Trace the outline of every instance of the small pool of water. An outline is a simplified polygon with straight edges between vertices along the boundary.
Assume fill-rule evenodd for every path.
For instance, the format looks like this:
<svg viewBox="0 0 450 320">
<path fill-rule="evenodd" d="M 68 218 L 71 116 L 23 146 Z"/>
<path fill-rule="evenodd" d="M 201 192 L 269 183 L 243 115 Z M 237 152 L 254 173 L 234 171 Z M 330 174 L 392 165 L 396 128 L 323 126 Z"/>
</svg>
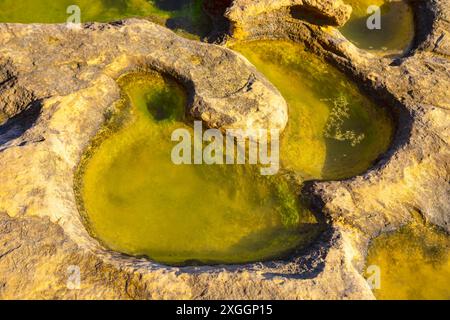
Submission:
<svg viewBox="0 0 450 320">
<path fill-rule="evenodd" d="M 394 125 L 386 109 L 376 105 L 369 99 L 360 93 L 359 89 L 344 75 L 298 44 L 286 41 L 255 41 L 234 45 L 232 48 L 247 57 L 279 90 L 287 101 L 289 108 L 289 122 L 281 143 L 281 160 L 284 168 L 298 173 L 304 179 L 338 179 L 347 178 L 364 172 L 371 166 L 378 156 L 387 150 L 391 141 Z"/>
<path fill-rule="evenodd" d="M 202 8 L 203 0 L 179 0 L 175 1 L 169 0 L 23 0 L 19 1 L 11 0 L 0 0 L 0 22 L 21 23 L 65 23 L 72 13 L 67 13 L 68 6 L 77 5 L 80 9 L 81 22 L 108 22 L 135 17 L 147 17 L 154 21 L 181 32 L 192 37 L 205 36 L 210 29 L 210 21 L 204 13 Z"/>
<path fill-rule="evenodd" d="M 405 0 L 347 0 L 344 2 L 352 6 L 353 12 L 350 20 L 340 30 L 345 37 L 355 44 L 358 48 L 375 51 L 381 54 L 388 54 L 397 55 L 402 53 L 412 42 L 414 35 L 414 17 L 412 8 Z M 367 13 L 368 8 L 372 5 L 378 6 L 381 10 L 381 29 L 370 30 L 366 25 L 367 20 L 373 13 Z"/>
<path fill-rule="evenodd" d="M 283 176 L 261 176 L 258 167 L 241 165 L 174 165 L 171 160 L 171 152 L 176 143 L 171 141 L 171 134 L 175 129 L 184 128 L 193 131 L 184 121 L 186 95 L 180 86 L 173 81 L 155 73 L 141 73 L 124 76 L 119 82 L 124 94 L 124 106 L 119 114 L 113 117 L 114 128 L 101 133 L 86 154 L 78 176 L 80 204 L 89 231 L 108 248 L 134 256 L 146 256 L 155 261 L 172 265 L 230 263 L 242 263 L 277 258 L 310 243 L 318 233 L 320 228 L 314 216 L 300 204 L 294 188 Z"/>
<path fill-rule="evenodd" d="M 400 299 L 404 300 L 421 299 L 435 299 L 450 300 L 450 236 L 434 227 L 423 222 L 420 217 L 416 217 L 414 222 L 393 233 L 384 234 L 374 240 L 368 252 L 367 266 L 378 266 L 380 271 L 380 288 L 373 291 L 377 299 Z"/>
</svg>

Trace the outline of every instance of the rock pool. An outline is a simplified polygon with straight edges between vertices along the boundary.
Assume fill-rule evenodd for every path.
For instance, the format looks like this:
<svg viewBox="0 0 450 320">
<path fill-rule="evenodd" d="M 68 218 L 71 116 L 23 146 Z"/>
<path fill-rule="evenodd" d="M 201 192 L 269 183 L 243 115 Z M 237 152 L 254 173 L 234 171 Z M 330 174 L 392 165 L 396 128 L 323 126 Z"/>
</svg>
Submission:
<svg viewBox="0 0 450 320">
<path fill-rule="evenodd" d="M 204 13 L 202 9 L 203 0 L 182 0 L 178 1 L 144 0 L 38 0 L 25 0 L 21 1 L 7 0 L 0 0 L 0 22 L 21 23 L 64 23 L 75 11 L 67 9 L 73 6 L 78 6 L 80 10 L 80 14 L 81 22 L 108 22 L 135 17 L 145 17 L 164 25 L 172 29 L 179 30 L 182 35 L 187 35 L 191 37 L 205 36 L 210 31 L 210 22 Z"/>
<path fill-rule="evenodd" d="M 129 74 L 119 80 L 124 94 L 124 106 L 108 129 L 101 133 L 88 152 L 80 173 L 82 211 L 91 234 L 101 241 L 108 248 L 134 256 L 145 256 L 158 262 L 172 265 L 230 263 L 241 263 L 278 258 L 309 243 L 317 234 L 320 228 L 314 216 L 300 204 L 294 188 L 283 176 L 261 176 L 257 167 L 248 165 L 174 165 L 171 160 L 171 151 L 175 144 L 171 140 L 171 133 L 178 128 L 192 129 L 184 121 L 186 98 L 184 91 L 173 81 L 154 73 Z"/>
<path fill-rule="evenodd" d="M 380 277 L 379 288 L 374 289 L 375 296 L 379 299 L 400 299 L 404 300 L 429 299 L 439 299 L 446 300 L 450 299 L 450 289 L 449 285 L 450 273 L 450 239 L 448 234 L 434 226 L 425 223 L 419 215 L 415 213 L 415 220 L 394 233 L 384 234 L 374 240 L 369 250 L 367 261 L 367 266 L 377 266 L 380 271 Z"/>
<path fill-rule="evenodd" d="M 346 3 L 352 6 L 353 11 L 350 20 L 340 30 L 344 36 L 360 48 L 384 54 L 398 55 L 408 48 L 413 39 L 414 33 L 414 17 L 412 9 L 407 1 L 399 0 L 345 0 Z M 377 29 L 369 30 L 366 24 L 367 20 L 373 13 L 368 13 L 368 8 L 373 5 L 378 6 L 381 11 L 381 29 Z"/>
<path fill-rule="evenodd" d="M 368 98 L 360 93 L 359 88 L 337 70 L 306 50 L 303 46 L 287 41 L 257 41 L 234 45 L 233 49 L 239 51 L 253 63 L 280 91 L 289 104 L 289 122 L 281 143 L 281 154 L 282 168 L 297 172 L 303 179 L 338 179 L 347 178 L 362 173 L 370 167 L 380 154 L 386 151 L 389 146 L 393 132 L 393 122 L 386 109 L 376 105 Z"/>
</svg>

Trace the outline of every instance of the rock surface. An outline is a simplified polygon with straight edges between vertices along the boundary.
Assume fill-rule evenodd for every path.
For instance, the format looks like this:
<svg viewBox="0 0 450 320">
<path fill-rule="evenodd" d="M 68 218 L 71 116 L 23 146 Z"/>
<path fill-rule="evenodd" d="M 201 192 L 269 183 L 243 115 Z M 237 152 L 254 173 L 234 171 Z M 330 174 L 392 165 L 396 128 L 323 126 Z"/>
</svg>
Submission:
<svg viewBox="0 0 450 320">
<path fill-rule="evenodd" d="M 435 0 L 419 4 L 418 36 L 413 48 L 404 58 L 392 60 L 375 56 L 357 49 L 335 29 L 312 24 L 306 20 L 293 17 L 291 7 L 301 3 L 315 8 L 325 16 L 334 16 L 333 10 L 348 10 L 346 6 L 330 7 L 331 1 L 234 1 L 226 16 L 243 22 L 244 31 L 233 28 L 236 37 L 249 39 L 286 38 L 303 43 L 345 72 L 379 102 L 393 110 L 399 126 L 392 147 L 366 174 L 345 181 L 333 182 L 310 182 L 304 189 L 318 212 L 326 217 L 330 227 L 313 246 L 285 261 L 233 266 L 170 268 L 141 259 L 127 257 L 105 250 L 87 234 L 80 219 L 75 199 L 73 177 L 84 150 L 104 122 L 120 95 L 115 79 L 125 72 L 153 68 L 173 76 L 186 86 L 191 95 L 191 115 L 219 128 L 265 126 L 284 128 L 287 119 L 286 104 L 276 89 L 243 58 L 222 47 L 185 40 L 165 29 L 146 21 L 134 20 L 113 24 L 91 24 L 73 31 L 62 25 L 0 25 L 0 298 L 117 299 L 225 299 L 373 299 L 372 292 L 361 274 L 368 242 L 383 231 L 394 230 L 411 219 L 410 210 L 419 210 L 425 218 L 450 232 L 449 146 L 450 78 L 449 0 Z M 70 288 L 74 270 L 80 270 L 80 289 Z M 265 11 L 260 3 L 267 3 Z"/>
</svg>

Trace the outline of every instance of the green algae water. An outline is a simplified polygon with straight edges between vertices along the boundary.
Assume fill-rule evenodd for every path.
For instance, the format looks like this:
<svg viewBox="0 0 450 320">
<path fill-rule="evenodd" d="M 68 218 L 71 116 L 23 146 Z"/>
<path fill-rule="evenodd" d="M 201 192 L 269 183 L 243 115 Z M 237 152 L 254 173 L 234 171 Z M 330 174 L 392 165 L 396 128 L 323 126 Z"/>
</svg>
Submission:
<svg viewBox="0 0 450 320">
<path fill-rule="evenodd" d="M 209 29 L 209 20 L 203 12 L 202 6 L 203 0 L 87 0 L 23 0 L 19 1 L 11 0 L 0 0 L 0 22 L 19 23 L 65 23 L 73 12 L 69 13 L 67 11 L 69 7 L 75 5 L 80 8 L 80 14 L 81 22 L 108 22 L 135 17 L 145 17 L 150 18 L 154 21 L 163 24 L 172 29 L 175 29 L 192 35 L 201 36 L 205 35 Z"/>
<path fill-rule="evenodd" d="M 82 206 L 88 230 L 109 249 L 135 256 L 145 256 L 155 261 L 171 265 L 233 263 L 242 263 L 277 258 L 309 243 L 318 233 L 319 227 L 313 215 L 301 206 L 291 185 L 281 176 L 261 176 L 257 167 L 238 165 L 174 165 L 171 160 L 171 151 L 175 144 L 170 140 L 174 129 L 183 128 L 193 131 L 184 121 L 186 98 L 184 91 L 173 81 L 154 73 L 129 74 L 119 80 L 124 94 L 124 105 L 130 105 L 115 116 L 116 128 L 101 133 L 88 152 L 80 170 Z"/>
<path fill-rule="evenodd" d="M 380 288 L 374 290 L 375 296 L 379 299 L 414 300 L 431 299 L 450 300 L 450 237 L 445 232 L 423 222 L 420 217 L 416 217 L 415 221 L 396 232 L 382 235 L 374 240 L 368 252 L 367 265 L 377 265 L 381 270 Z"/>
<path fill-rule="evenodd" d="M 283 168 L 296 172 L 305 179 L 338 179 L 347 178 L 362 173 L 369 168 L 379 155 L 388 149 L 393 132 L 393 122 L 386 109 L 376 106 L 366 97 L 360 93 L 356 85 L 352 84 L 345 76 L 313 54 L 306 51 L 303 46 L 287 41 L 256 41 L 236 44 L 232 48 L 247 57 L 279 90 L 287 101 L 289 108 L 289 124 L 282 137 L 280 154 Z"/>
<path fill-rule="evenodd" d="M 340 30 L 344 36 L 361 49 L 371 50 L 375 52 L 396 55 L 401 54 L 412 42 L 414 35 L 414 17 L 412 9 L 406 0 L 346 0 L 345 3 L 351 5 L 353 9 L 351 19 Z M 366 24 L 367 20 L 373 13 L 367 13 L 368 8 L 372 5 L 378 6 L 381 11 L 381 29 L 376 29 L 372 30 L 368 29 Z"/>
</svg>

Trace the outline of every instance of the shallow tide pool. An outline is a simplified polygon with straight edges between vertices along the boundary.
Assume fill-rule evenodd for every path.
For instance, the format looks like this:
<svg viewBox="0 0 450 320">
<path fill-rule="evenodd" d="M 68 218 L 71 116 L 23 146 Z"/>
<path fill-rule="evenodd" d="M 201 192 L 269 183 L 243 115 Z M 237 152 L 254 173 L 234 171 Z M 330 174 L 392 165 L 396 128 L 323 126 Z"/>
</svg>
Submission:
<svg viewBox="0 0 450 320">
<path fill-rule="evenodd" d="M 108 248 L 134 256 L 146 256 L 155 261 L 172 265 L 215 263 L 242 263 L 277 258 L 307 244 L 317 235 L 320 228 L 314 216 L 300 204 L 294 188 L 283 176 L 261 176 L 257 166 L 235 165 L 174 165 L 171 160 L 171 152 L 176 143 L 171 141 L 171 134 L 175 129 L 184 128 L 193 131 L 184 121 L 186 98 L 184 91 L 173 81 L 155 73 L 126 75 L 119 81 L 124 94 L 124 107 L 114 122 L 122 123 L 115 129 L 103 132 L 88 153 L 80 172 L 82 212 L 90 232 Z"/>
<path fill-rule="evenodd" d="M 414 15 L 411 7 L 405 0 L 345 0 L 345 3 L 351 5 L 353 9 L 351 19 L 340 30 L 344 36 L 360 48 L 384 54 L 395 55 L 401 54 L 412 42 L 414 35 Z M 366 23 L 368 19 L 373 13 L 368 13 L 367 10 L 372 5 L 378 6 L 381 11 L 381 29 L 375 29 L 371 30 L 367 27 Z"/>
<path fill-rule="evenodd" d="M 304 179 L 338 179 L 347 178 L 365 172 L 380 155 L 388 149 L 393 132 L 393 122 L 386 109 L 376 105 L 361 93 L 355 84 L 351 83 L 347 77 L 308 51 L 301 45 L 286 41 L 256 41 L 233 45 L 233 49 L 241 53 L 253 63 L 279 90 L 288 103 L 289 111 L 289 123 L 282 137 L 280 154 L 283 168 L 295 172 Z"/>
<path fill-rule="evenodd" d="M 450 300 L 450 237 L 446 233 L 431 225 L 424 223 L 420 216 L 416 215 L 415 220 L 398 231 L 393 233 L 384 234 L 374 240 L 368 252 L 367 266 L 377 266 L 380 271 L 380 287 L 374 290 L 375 296 L 379 299 L 400 299 L 404 300 L 419 299 L 435 299 Z"/>
</svg>

